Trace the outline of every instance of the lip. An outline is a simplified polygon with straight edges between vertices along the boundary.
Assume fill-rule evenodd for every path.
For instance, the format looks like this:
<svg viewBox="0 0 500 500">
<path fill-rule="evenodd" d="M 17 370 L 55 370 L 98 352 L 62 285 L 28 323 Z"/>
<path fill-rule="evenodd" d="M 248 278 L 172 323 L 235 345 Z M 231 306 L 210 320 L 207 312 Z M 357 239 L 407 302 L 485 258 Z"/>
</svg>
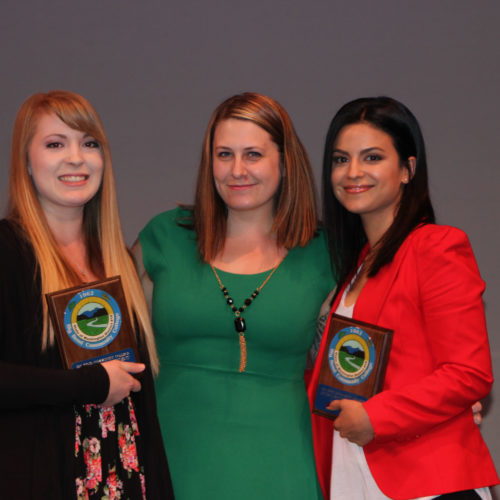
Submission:
<svg viewBox="0 0 500 500">
<path fill-rule="evenodd" d="M 349 194 L 358 194 L 363 193 L 369 190 L 374 186 L 371 185 L 348 185 L 343 187 L 344 191 Z"/>
<path fill-rule="evenodd" d="M 70 186 L 79 186 L 83 185 L 88 181 L 89 177 L 89 175 L 85 174 L 66 174 L 58 177 L 59 180 L 64 184 Z"/>
<path fill-rule="evenodd" d="M 229 189 L 236 191 L 241 191 L 246 190 L 251 188 L 256 184 L 244 184 L 240 185 L 228 185 Z"/>
</svg>

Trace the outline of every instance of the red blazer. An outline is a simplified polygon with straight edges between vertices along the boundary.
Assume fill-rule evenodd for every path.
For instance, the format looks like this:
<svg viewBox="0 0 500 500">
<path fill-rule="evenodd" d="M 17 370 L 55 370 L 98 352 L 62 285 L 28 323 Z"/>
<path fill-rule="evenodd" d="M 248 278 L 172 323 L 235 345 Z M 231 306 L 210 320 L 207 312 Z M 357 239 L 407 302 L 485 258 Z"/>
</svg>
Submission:
<svg viewBox="0 0 500 500">
<path fill-rule="evenodd" d="M 469 489 L 498 484 L 499 480 L 488 450 L 473 419 L 471 404 L 489 393 L 493 380 L 490 353 L 482 300 L 484 288 L 468 239 L 462 231 L 448 226 L 424 225 L 414 230 L 403 243 L 390 264 L 383 267 L 375 277 L 368 279 L 355 305 L 352 317 L 395 330 L 383 391 L 363 403 L 375 432 L 375 439 L 364 447 L 367 463 L 376 482 L 384 494 L 395 499 L 405 499 Z M 318 472 L 324 495 L 329 498 L 333 426 L 331 420 L 312 414 L 313 432 Z M 321 358 L 325 348 L 324 335 L 309 387 L 310 402 L 314 400 Z M 334 312 L 342 294 L 342 290 L 332 308 Z"/>
</svg>

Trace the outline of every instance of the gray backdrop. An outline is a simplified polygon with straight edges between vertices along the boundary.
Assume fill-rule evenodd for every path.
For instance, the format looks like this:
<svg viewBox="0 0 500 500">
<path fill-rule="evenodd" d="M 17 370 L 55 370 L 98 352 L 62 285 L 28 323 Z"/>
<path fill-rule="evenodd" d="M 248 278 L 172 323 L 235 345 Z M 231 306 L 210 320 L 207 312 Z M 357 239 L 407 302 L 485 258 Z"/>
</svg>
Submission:
<svg viewBox="0 0 500 500">
<path fill-rule="evenodd" d="M 6 208 L 10 135 L 15 113 L 24 99 L 34 92 L 58 88 L 75 90 L 88 98 L 100 113 L 111 142 L 123 226 L 128 242 L 132 243 L 141 227 L 155 214 L 180 202 L 191 202 L 203 131 L 214 107 L 226 97 L 248 89 L 277 98 L 289 112 L 309 153 L 319 179 L 323 142 L 329 120 L 340 105 L 355 97 L 384 94 L 399 98 L 412 109 L 420 121 L 428 147 L 432 195 L 440 222 L 461 227 L 469 234 L 487 289 L 485 300 L 495 375 L 500 376 L 499 304 L 500 300 L 498 208 L 500 177 L 498 148 L 500 106 L 497 94 L 500 88 L 499 43 L 500 3 L 496 1 L 444 0 L 395 1 L 383 0 L 317 1 L 282 0 L 230 1 L 88 0 L 82 3 L 64 0 L 2 0 L 0 7 L 0 61 L 2 76 L 0 83 L 0 212 Z M 488 401 L 482 430 L 495 461 L 500 467 L 500 384 L 496 385 Z"/>
</svg>

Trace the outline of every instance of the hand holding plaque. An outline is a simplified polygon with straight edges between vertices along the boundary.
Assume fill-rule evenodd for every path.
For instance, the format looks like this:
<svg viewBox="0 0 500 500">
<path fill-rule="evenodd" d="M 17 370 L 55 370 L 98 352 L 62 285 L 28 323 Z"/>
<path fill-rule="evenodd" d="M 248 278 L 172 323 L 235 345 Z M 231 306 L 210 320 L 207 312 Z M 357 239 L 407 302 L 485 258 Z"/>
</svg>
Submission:
<svg viewBox="0 0 500 500">
<path fill-rule="evenodd" d="M 115 359 L 134 362 L 139 361 L 135 334 L 132 328 L 125 299 L 120 276 L 111 278 L 47 294 L 46 297 L 50 316 L 55 333 L 64 367 L 74 369 L 88 364 L 101 363 Z"/>
<path fill-rule="evenodd" d="M 333 314 L 327 334 L 326 347 L 321 360 L 320 371 L 313 412 L 332 419 L 338 415 L 338 411 L 328 410 L 327 406 L 332 400 L 351 399 L 363 402 L 381 390 L 384 380 L 387 363 L 392 342 L 393 331 L 385 328 Z"/>
</svg>

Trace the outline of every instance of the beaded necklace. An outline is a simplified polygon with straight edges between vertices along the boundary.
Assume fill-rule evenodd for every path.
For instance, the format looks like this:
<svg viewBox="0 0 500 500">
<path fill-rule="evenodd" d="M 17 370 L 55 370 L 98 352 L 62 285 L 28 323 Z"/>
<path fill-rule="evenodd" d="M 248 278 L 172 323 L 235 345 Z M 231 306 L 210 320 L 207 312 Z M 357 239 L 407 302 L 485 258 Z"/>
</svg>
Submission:
<svg viewBox="0 0 500 500">
<path fill-rule="evenodd" d="M 240 360 L 239 371 L 240 373 L 245 370 L 247 361 L 247 353 L 245 336 L 246 326 L 245 320 L 241 315 L 252 303 L 265 285 L 278 268 L 282 261 L 280 261 L 270 272 L 261 285 L 256 288 L 249 298 L 246 299 L 241 307 L 237 307 L 234 303 L 234 300 L 230 297 L 227 289 L 223 284 L 216 271 L 213 265 L 211 263 L 210 265 L 228 305 L 234 313 L 234 325 L 239 337 L 240 353 Z"/>
</svg>

